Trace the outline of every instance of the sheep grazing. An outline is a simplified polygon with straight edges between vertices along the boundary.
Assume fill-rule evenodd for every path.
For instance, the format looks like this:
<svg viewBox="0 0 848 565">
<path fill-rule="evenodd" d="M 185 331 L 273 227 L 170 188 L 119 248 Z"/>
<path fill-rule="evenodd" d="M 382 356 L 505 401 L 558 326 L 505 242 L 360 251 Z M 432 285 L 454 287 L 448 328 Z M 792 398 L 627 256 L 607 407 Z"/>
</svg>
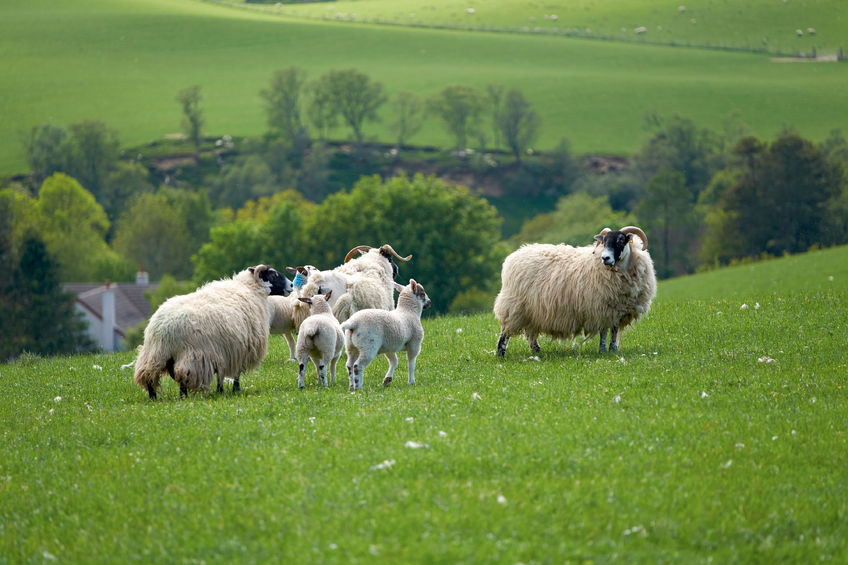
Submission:
<svg viewBox="0 0 848 565">
<path fill-rule="evenodd" d="M 245 269 L 231 278 L 211 282 L 192 293 L 170 298 L 157 309 L 147 326 L 135 367 L 134 382 L 156 400 L 161 375 L 166 372 L 179 384 L 181 396 L 186 396 L 188 391 L 209 390 L 213 375 L 217 375 L 217 391 L 223 391 L 223 378 L 234 377 L 233 391 L 240 390 L 240 374 L 258 366 L 266 355 L 270 323 L 268 295 L 288 295 L 292 290 L 292 283 L 273 268 L 263 265 Z"/>
<path fill-rule="evenodd" d="M 405 350 L 407 354 L 408 366 L 408 384 L 415 385 L 414 372 L 415 364 L 425 334 L 420 319 L 422 311 L 430 307 L 431 302 L 423 286 L 411 278 L 407 287 L 393 283 L 399 294 L 396 308 L 391 311 L 375 309 L 362 310 L 354 314 L 341 325 L 344 336 L 347 359 L 346 366 L 349 377 L 350 390 L 362 389 L 363 385 L 364 370 L 378 354 L 384 354 L 389 362 L 389 368 L 383 380 L 383 385 L 387 386 L 392 382 L 393 374 L 398 363 L 397 352 Z"/>
<path fill-rule="evenodd" d="M 296 360 L 294 334 L 309 314 L 309 307 L 298 300 L 310 275 L 319 271 L 316 267 L 309 265 L 286 268 L 289 273 L 294 275 L 292 295 L 286 296 L 268 296 L 268 304 L 271 312 L 270 317 L 270 334 L 275 335 L 282 335 L 286 341 L 289 349 L 289 360 Z"/>
<path fill-rule="evenodd" d="M 304 378 L 307 365 L 310 357 L 317 368 L 318 379 L 323 386 L 327 386 L 327 378 L 326 373 L 328 363 L 330 369 L 331 383 L 335 385 L 336 366 L 341 354 L 344 341 L 340 324 L 333 315 L 332 310 L 328 303 L 332 295 L 332 290 L 325 295 L 316 295 L 310 298 L 298 297 L 299 301 L 310 305 L 310 315 L 303 321 L 298 332 L 296 347 L 296 356 L 299 363 L 298 387 L 302 389 L 305 385 Z"/>
<path fill-rule="evenodd" d="M 540 334 L 546 334 L 558 339 L 574 338 L 581 334 L 587 336 L 581 344 L 595 334 L 600 334 L 600 352 L 607 348 L 607 331 L 610 330 L 610 350 L 616 351 L 620 344 L 620 332 L 648 312 L 656 291 L 656 279 L 652 260 L 647 250 L 647 237 L 639 227 L 628 226 L 617 230 L 604 229 L 596 236 L 594 245 L 579 247 L 566 245 L 532 244 L 523 246 L 506 258 L 502 270 L 502 288 L 495 301 L 494 312 L 501 328 L 497 349 L 498 356 L 504 358 L 510 337 L 523 333 L 532 350 L 536 352 L 540 350 L 537 339 Z"/>
<path fill-rule="evenodd" d="M 301 295 L 307 297 L 332 291 L 333 298 L 330 302 L 334 314 L 339 321 L 345 321 L 354 313 L 360 310 L 372 308 L 390 310 L 394 308 L 393 295 L 393 281 L 398 273 L 398 268 L 392 257 L 408 262 L 412 256 L 401 257 L 388 243 L 378 248 L 362 245 L 353 248 L 347 253 L 343 264 L 330 271 L 321 271 L 311 274 L 307 283 L 304 287 Z M 354 259 L 357 253 L 363 256 Z"/>
</svg>

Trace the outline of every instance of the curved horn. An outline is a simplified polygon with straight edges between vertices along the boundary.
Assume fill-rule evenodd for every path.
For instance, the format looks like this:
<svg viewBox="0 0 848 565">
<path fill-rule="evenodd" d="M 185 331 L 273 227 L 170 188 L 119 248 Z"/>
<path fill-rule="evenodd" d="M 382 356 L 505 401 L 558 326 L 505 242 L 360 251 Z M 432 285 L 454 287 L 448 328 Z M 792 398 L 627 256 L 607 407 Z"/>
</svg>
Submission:
<svg viewBox="0 0 848 565">
<path fill-rule="evenodd" d="M 388 251 L 397 258 L 403 261 L 408 261 L 412 258 L 411 254 L 405 257 L 400 256 L 392 247 L 392 246 L 388 244 L 384 244 L 381 248 L 381 250 Z"/>
<path fill-rule="evenodd" d="M 345 257 L 344 262 L 345 264 L 351 260 L 355 253 L 360 252 L 366 252 L 373 247 L 366 245 L 360 245 L 355 247 L 348 252 Z"/>
<path fill-rule="evenodd" d="M 596 243 L 600 242 L 605 236 L 605 235 L 611 231 L 613 231 L 609 228 L 608 227 L 604 228 L 593 238 Z"/>
<path fill-rule="evenodd" d="M 641 239 L 642 243 L 642 250 L 647 250 L 648 246 L 647 238 L 643 230 L 635 226 L 627 226 L 623 227 L 619 230 L 623 233 L 628 233 L 637 235 Z"/>
<path fill-rule="evenodd" d="M 269 268 L 266 264 L 261 264 L 254 267 L 249 268 L 249 270 L 253 276 L 254 280 L 258 283 L 262 284 L 262 280 L 260 278 L 260 274 L 265 271 Z"/>
</svg>

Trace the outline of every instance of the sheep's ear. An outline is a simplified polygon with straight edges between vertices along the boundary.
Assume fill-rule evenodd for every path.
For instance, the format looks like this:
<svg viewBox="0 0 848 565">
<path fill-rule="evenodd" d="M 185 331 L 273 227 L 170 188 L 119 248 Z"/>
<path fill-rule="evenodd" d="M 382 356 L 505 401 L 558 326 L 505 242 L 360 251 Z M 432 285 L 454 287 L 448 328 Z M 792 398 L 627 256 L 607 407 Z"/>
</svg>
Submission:
<svg viewBox="0 0 848 565">
<path fill-rule="evenodd" d="M 323 295 L 325 299 L 325 300 L 329 300 L 332 294 L 332 290 L 328 290 L 326 294 Z"/>
<path fill-rule="evenodd" d="M 397 292 L 401 292 L 404 288 L 404 286 L 394 281 L 392 283 L 394 287 L 394 288 Z"/>
<path fill-rule="evenodd" d="M 298 297 L 298 301 L 299 299 L 300 301 L 311 305 L 313 302 L 311 298 L 303 297 Z"/>
<path fill-rule="evenodd" d="M 255 267 L 249 267 L 248 270 L 251 274 L 253 274 L 255 270 Z"/>
<path fill-rule="evenodd" d="M 298 271 L 298 269 L 294 267 L 288 266 L 286 266 L 286 271 L 290 274 L 296 274 Z"/>
<path fill-rule="evenodd" d="M 413 279 L 409 279 L 409 284 L 414 293 L 419 285 L 417 282 Z"/>
</svg>

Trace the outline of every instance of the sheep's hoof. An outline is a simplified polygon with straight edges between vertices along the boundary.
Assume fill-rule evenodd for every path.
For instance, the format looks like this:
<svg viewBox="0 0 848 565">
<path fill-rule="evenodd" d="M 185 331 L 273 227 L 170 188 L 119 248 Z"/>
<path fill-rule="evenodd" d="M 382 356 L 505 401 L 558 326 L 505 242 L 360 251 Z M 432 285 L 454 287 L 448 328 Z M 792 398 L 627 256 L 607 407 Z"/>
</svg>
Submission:
<svg viewBox="0 0 848 565">
<path fill-rule="evenodd" d="M 156 400 L 157 398 L 157 394 L 155 389 L 152 384 L 148 383 L 147 385 L 147 389 L 149 396 L 150 400 Z"/>
<path fill-rule="evenodd" d="M 187 398 L 188 394 L 187 388 L 185 384 L 180 384 L 180 398 Z"/>
<path fill-rule="evenodd" d="M 389 386 L 392 382 L 392 377 L 385 377 L 382 383 L 385 387 Z"/>
<path fill-rule="evenodd" d="M 219 393 L 223 393 L 224 391 L 223 384 L 219 382 L 217 385 L 216 392 Z"/>
<path fill-rule="evenodd" d="M 240 392 L 241 390 L 240 383 L 238 378 L 235 378 L 233 384 L 233 392 Z"/>
</svg>

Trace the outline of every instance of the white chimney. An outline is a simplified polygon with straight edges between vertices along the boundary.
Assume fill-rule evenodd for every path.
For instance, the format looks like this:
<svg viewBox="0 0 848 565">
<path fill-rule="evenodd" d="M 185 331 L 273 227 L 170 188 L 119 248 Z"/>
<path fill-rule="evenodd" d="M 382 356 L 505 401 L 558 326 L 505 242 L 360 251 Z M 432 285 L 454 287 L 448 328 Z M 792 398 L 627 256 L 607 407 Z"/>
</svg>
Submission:
<svg viewBox="0 0 848 565">
<path fill-rule="evenodd" d="M 114 330 L 115 326 L 115 296 L 114 292 L 110 287 L 110 282 L 107 280 L 105 284 L 105 288 L 102 294 L 102 327 L 101 344 L 105 352 L 110 352 L 115 350 Z"/>
<path fill-rule="evenodd" d="M 143 267 L 139 267 L 139 270 L 136 275 L 136 285 L 149 285 L 149 279 L 148 272 L 144 271 Z"/>
</svg>

